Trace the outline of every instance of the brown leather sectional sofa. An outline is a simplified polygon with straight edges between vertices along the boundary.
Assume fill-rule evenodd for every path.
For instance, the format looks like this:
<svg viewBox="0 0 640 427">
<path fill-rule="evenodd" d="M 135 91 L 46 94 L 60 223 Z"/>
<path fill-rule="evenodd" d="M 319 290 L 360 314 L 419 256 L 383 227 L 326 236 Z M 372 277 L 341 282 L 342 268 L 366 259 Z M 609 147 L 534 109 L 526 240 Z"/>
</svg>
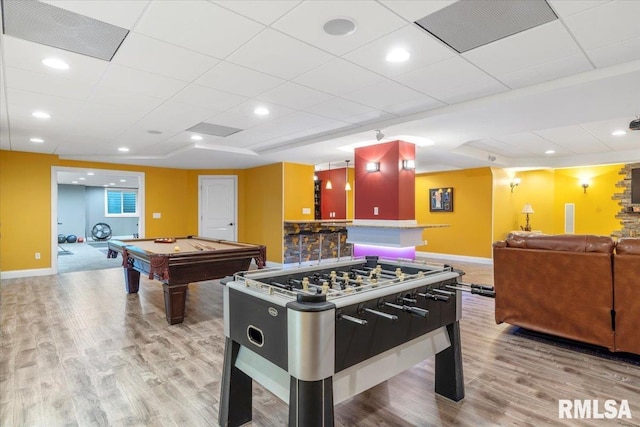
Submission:
<svg viewBox="0 0 640 427">
<path fill-rule="evenodd" d="M 493 244 L 494 284 L 496 293 L 495 318 L 498 324 L 504 322 L 537 331 L 604 347 L 610 350 L 640 354 L 640 238 L 622 238 L 617 243 L 609 237 L 588 235 L 527 235 L 511 234 L 506 239 Z"/>
</svg>

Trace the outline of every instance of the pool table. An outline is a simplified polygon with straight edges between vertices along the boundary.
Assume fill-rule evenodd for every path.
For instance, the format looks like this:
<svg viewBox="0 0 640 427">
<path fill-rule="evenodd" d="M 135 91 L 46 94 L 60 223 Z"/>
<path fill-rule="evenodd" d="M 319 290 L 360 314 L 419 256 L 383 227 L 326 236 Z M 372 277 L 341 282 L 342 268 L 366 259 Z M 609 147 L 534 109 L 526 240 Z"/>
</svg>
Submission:
<svg viewBox="0 0 640 427">
<path fill-rule="evenodd" d="M 266 246 L 249 244 L 192 236 L 176 238 L 152 239 L 108 240 L 108 257 L 116 258 L 118 254 L 122 254 L 126 289 L 127 293 L 137 293 L 139 289 L 140 273 L 148 274 L 149 278 L 163 282 L 166 318 L 169 324 L 180 323 L 184 321 L 186 297 L 188 283 L 221 278 L 249 268 L 252 259 L 255 260 L 258 268 L 264 268 L 266 261 Z"/>
</svg>

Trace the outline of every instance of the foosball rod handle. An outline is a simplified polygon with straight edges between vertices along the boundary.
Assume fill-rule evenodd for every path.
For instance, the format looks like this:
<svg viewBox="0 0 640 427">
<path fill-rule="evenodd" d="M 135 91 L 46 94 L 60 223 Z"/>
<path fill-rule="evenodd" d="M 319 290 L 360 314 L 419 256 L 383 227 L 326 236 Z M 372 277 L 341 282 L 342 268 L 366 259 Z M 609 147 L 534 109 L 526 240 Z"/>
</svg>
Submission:
<svg viewBox="0 0 640 427">
<path fill-rule="evenodd" d="M 358 318 L 351 316 L 343 314 L 338 314 L 338 318 L 342 320 L 346 320 L 360 325 L 363 326 L 367 325 L 367 320 Z"/>
</svg>

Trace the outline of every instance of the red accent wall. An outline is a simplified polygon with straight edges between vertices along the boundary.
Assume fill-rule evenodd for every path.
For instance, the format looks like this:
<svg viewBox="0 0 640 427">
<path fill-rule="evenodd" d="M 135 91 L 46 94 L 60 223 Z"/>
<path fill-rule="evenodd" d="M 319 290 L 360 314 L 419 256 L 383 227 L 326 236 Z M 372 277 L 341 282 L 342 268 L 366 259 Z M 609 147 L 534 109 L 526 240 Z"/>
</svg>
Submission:
<svg viewBox="0 0 640 427">
<path fill-rule="evenodd" d="M 415 220 L 415 170 L 402 170 L 402 160 L 415 159 L 415 145 L 400 140 L 371 146 L 358 148 L 355 151 L 355 208 L 354 219 L 384 220 Z M 366 172 L 366 162 L 380 162 L 380 172 Z M 378 215 L 374 215 L 374 207 L 378 207 Z"/>
<path fill-rule="evenodd" d="M 321 193 L 321 215 L 322 219 L 346 219 L 346 201 L 345 182 L 346 184 L 345 168 L 333 169 L 330 171 L 319 171 L 315 173 L 322 182 Z M 325 187 L 328 179 L 332 182 L 332 189 L 328 191 Z M 335 212 L 335 216 L 330 218 L 330 212 Z"/>
</svg>

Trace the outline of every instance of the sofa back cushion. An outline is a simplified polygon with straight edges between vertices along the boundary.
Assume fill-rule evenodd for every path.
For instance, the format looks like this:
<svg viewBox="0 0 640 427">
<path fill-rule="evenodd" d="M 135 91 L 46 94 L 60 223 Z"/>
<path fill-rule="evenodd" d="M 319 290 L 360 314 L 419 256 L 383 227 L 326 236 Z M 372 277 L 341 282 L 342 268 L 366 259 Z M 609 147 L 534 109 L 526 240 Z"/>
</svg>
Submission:
<svg viewBox="0 0 640 427">
<path fill-rule="evenodd" d="M 578 252 L 613 253 L 615 243 L 612 238 L 606 236 L 584 235 L 523 235 L 514 233 L 509 235 L 506 240 L 506 246 L 509 247 L 525 249 L 533 249 L 559 251 Z"/>
</svg>

